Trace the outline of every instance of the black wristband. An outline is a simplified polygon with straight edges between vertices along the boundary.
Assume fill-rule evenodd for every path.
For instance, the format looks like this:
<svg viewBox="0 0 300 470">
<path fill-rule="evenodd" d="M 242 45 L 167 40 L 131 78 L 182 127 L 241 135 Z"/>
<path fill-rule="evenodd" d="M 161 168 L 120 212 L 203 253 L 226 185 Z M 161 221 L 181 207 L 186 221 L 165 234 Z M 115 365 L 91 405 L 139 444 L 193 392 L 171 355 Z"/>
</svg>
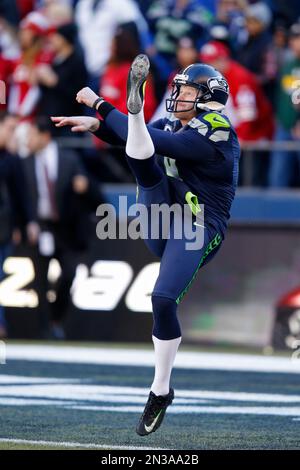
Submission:
<svg viewBox="0 0 300 470">
<path fill-rule="evenodd" d="M 109 113 L 115 109 L 115 107 L 109 103 L 105 101 L 104 101 L 101 105 L 97 111 L 100 116 L 104 119 L 106 118 Z"/>
<path fill-rule="evenodd" d="M 104 101 L 105 100 L 101 97 L 98 97 L 93 104 L 92 108 L 96 110 L 97 110 L 97 105 L 100 101 Z"/>
</svg>

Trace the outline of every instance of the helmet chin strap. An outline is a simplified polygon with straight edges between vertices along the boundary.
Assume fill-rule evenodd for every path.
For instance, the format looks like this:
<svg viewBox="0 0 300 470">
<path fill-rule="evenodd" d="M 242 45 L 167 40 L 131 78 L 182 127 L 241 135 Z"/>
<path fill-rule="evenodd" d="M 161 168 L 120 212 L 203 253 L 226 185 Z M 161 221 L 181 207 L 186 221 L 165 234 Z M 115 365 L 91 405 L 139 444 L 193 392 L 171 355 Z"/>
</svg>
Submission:
<svg viewBox="0 0 300 470">
<path fill-rule="evenodd" d="M 195 106 L 194 107 L 195 111 L 203 110 L 204 111 L 211 111 L 209 107 L 204 104 L 195 103 Z"/>
<path fill-rule="evenodd" d="M 221 111 L 226 107 L 219 104 L 214 104 L 214 102 L 211 102 L 211 106 L 210 107 L 210 102 L 206 103 L 199 103 L 195 104 L 196 110 L 199 109 L 207 111 Z"/>
</svg>

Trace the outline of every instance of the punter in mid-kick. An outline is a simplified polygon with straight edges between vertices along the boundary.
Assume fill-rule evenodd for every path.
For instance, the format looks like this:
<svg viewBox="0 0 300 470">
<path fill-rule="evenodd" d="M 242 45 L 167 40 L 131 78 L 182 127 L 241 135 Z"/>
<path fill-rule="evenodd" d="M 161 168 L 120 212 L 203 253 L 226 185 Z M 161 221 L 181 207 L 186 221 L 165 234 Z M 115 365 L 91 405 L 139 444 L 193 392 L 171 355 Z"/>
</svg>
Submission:
<svg viewBox="0 0 300 470">
<path fill-rule="evenodd" d="M 88 88 L 82 89 L 77 96 L 78 101 L 96 109 L 101 116 L 101 120 L 91 117 L 52 117 L 57 127 L 71 125 L 74 132 L 90 131 L 106 142 L 125 146 L 127 160 L 138 184 L 138 201 L 150 208 L 151 204 L 172 203 L 189 204 L 192 216 L 196 223 L 202 203 L 205 208 L 204 246 L 197 250 L 187 250 L 184 232 L 181 239 L 174 237 L 174 217 L 170 223 L 170 237 L 166 239 L 146 239 L 145 243 L 153 253 L 161 258 L 160 272 L 152 294 L 153 316 L 154 323 L 152 336 L 155 353 L 155 373 L 148 400 L 136 430 L 138 434 L 143 436 L 156 431 L 162 422 L 167 408 L 174 398 L 174 391 L 170 386 L 170 377 L 177 350 L 181 341 L 181 331 L 176 309 L 192 283 L 199 269 L 212 259 L 219 249 L 224 238 L 237 183 L 240 152 L 237 136 L 227 117 L 222 113 L 229 95 L 228 85 L 224 77 L 211 66 L 199 63 L 190 65 L 174 78 L 171 96 L 166 102 L 168 116 L 147 126 L 144 120 L 143 108 L 145 84 L 149 71 L 149 61 L 146 55 L 138 55 L 133 62 L 128 76 L 127 93 L 128 116 L 121 113 Z"/>
</svg>

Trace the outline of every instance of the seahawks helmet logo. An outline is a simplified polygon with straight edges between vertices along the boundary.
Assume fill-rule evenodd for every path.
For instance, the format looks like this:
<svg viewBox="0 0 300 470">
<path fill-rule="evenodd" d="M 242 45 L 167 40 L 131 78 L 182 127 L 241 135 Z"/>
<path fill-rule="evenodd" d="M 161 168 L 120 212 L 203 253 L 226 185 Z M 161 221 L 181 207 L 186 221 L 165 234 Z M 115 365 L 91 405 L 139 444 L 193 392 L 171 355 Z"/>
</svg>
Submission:
<svg viewBox="0 0 300 470">
<path fill-rule="evenodd" d="M 182 84 L 186 84 L 189 79 L 189 75 L 183 74 L 176 74 L 175 79 L 174 77 L 174 82 Z"/>
<path fill-rule="evenodd" d="M 227 82 L 224 78 L 220 77 L 212 77 L 207 80 L 207 83 L 208 87 L 212 93 L 215 90 L 220 90 L 225 92 L 226 93 L 230 92 L 229 91 L 228 83 Z"/>
</svg>

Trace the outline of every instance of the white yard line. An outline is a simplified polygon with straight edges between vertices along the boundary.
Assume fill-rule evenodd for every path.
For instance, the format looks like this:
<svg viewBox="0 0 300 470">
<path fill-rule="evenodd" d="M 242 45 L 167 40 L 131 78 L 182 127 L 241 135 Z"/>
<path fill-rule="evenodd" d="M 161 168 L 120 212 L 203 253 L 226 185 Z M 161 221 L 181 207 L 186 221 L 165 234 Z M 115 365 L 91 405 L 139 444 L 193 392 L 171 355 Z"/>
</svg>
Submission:
<svg viewBox="0 0 300 470">
<path fill-rule="evenodd" d="M 7 355 L 7 361 L 12 360 L 44 361 L 49 362 L 70 363 L 93 364 L 129 366 L 154 366 L 154 355 L 152 351 L 146 350 L 103 348 L 92 348 L 68 346 L 18 345 L 7 345 L 6 351 Z M 184 352 L 179 351 L 176 358 L 175 367 L 185 369 L 223 370 L 274 373 L 285 373 L 300 374 L 300 359 L 292 361 L 289 357 L 268 357 L 256 355 L 244 355 L 228 353 Z M 0 369 L 0 373 L 5 371 L 5 364 Z"/>
<path fill-rule="evenodd" d="M 27 385 L 29 384 L 33 385 L 34 384 L 49 384 L 53 383 L 55 384 L 59 383 L 64 384 L 69 384 L 82 382 L 81 380 L 76 378 L 68 379 L 40 377 L 22 376 L 10 375 L 6 375 L 0 374 L 0 385 L 7 384 L 11 385 L 15 383 L 19 385 L 23 383 Z M 1 372 L 1 367 L 0 371 Z"/>
<path fill-rule="evenodd" d="M 17 376 L 13 376 L 10 382 L 10 375 L 0 375 L 0 401 L 5 397 L 29 399 L 67 400 L 75 402 L 80 401 L 90 402 L 133 403 L 144 403 L 149 391 L 147 388 L 136 387 L 97 385 L 90 383 L 80 383 L 76 382 L 72 379 L 66 379 L 61 383 L 61 379 L 51 378 L 47 379 L 47 383 L 39 382 L 39 377 L 28 377 L 28 383 L 26 383 L 26 377 L 22 376 L 19 384 Z M 175 389 L 176 404 L 196 404 L 210 402 L 214 400 L 265 403 L 300 403 L 300 395 L 244 392 L 221 391 L 205 390 L 193 390 Z"/>
<path fill-rule="evenodd" d="M 190 414 L 194 415 L 201 414 L 222 414 L 259 415 L 282 416 L 300 417 L 300 407 L 255 407 L 233 406 L 174 406 L 169 408 L 168 409 L 168 414 Z M 135 406 L 84 406 L 76 405 L 68 407 L 69 408 L 77 410 L 94 411 L 101 411 L 117 413 L 140 413 L 143 411 L 143 407 Z"/>
<path fill-rule="evenodd" d="M 0 438 L 0 442 L 6 443 L 35 445 L 57 447 L 81 448 L 90 449 L 94 449 L 125 450 L 166 450 L 168 449 L 149 447 L 127 446 L 119 446 L 107 444 L 105 445 L 79 443 L 77 442 L 63 442 L 65 441 L 60 442 L 52 441 L 36 440 L 14 439 L 4 438 Z"/>
<path fill-rule="evenodd" d="M 22 407 L 31 406 L 49 406 L 67 409 L 91 411 L 95 412 L 102 411 L 116 413 L 142 413 L 148 390 L 140 387 L 132 387 L 97 385 L 86 383 L 72 383 L 72 378 L 69 383 L 55 382 L 55 378 L 49 378 L 49 383 L 39 383 L 38 378 L 34 378 L 36 382 L 30 383 L 33 378 L 29 377 L 29 383 L 25 382 L 25 377 L 21 376 L 21 383 L 17 384 L 17 376 L 13 376 L 13 381 L 9 383 L 9 375 L 0 376 L 0 406 Z M 300 406 L 296 406 L 300 401 L 300 395 L 295 395 L 222 391 L 196 390 L 182 390 L 175 390 L 175 398 L 173 406 L 169 408 L 169 413 L 180 414 L 199 414 L 203 413 L 267 415 L 300 417 Z"/>
</svg>

